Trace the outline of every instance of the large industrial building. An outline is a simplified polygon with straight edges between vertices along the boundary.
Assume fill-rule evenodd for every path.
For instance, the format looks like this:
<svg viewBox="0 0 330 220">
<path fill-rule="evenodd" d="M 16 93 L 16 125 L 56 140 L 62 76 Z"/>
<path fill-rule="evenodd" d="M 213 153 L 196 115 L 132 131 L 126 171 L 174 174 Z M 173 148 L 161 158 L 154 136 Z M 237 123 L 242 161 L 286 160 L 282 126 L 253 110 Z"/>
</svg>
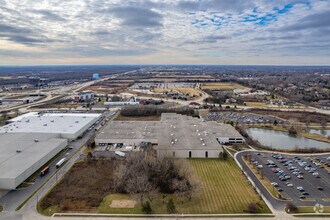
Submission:
<svg viewBox="0 0 330 220">
<path fill-rule="evenodd" d="M 80 136 L 93 124 L 101 117 L 101 114 L 82 114 L 72 113 L 74 114 L 66 113 L 52 113 L 40 114 L 37 112 L 32 112 L 26 114 L 10 120 L 10 123 L 0 128 L 0 133 L 30 133 L 28 132 L 36 133 L 59 134 L 61 138 L 72 140 L 76 139 Z"/>
<path fill-rule="evenodd" d="M 129 122 L 125 121 L 111 121 L 98 135 L 95 140 L 96 146 L 113 146 L 117 144 L 125 146 L 137 146 L 142 142 L 148 142 L 156 145 L 157 154 L 183 158 L 217 158 L 222 150 L 222 144 L 233 143 L 243 143 L 244 139 L 231 125 L 214 122 L 204 121 L 201 119 L 173 113 L 163 113 L 161 117 L 161 121 L 153 121 L 145 122 L 133 121 Z"/>
<path fill-rule="evenodd" d="M 5 190 L 9 190 L 14 189 L 46 163 L 63 149 L 67 146 L 67 140 L 59 137 L 60 136 L 55 134 L 35 133 L 4 133 L 0 135 L 0 189 Z"/>
<path fill-rule="evenodd" d="M 7 125 L 0 127 L 0 190 L 9 190 L 14 189 L 56 155 L 67 146 L 68 140 L 73 140 L 81 136 L 96 122 L 100 119 L 101 114 L 53 113 L 47 113 L 43 114 L 36 112 L 31 112 L 9 120 Z"/>
<path fill-rule="evenodd" d="M 109 143 L 121 143 L 127 146 L 132 146 L 137 145 L 142 142 L 148 142 L 154 144 L 158 144 L 158 136 L 159 122 L 149 121 L 112 121 L 100 132 L 95 140 L 96 145 L 103 146 L 111 145 Z"/>
</svg>

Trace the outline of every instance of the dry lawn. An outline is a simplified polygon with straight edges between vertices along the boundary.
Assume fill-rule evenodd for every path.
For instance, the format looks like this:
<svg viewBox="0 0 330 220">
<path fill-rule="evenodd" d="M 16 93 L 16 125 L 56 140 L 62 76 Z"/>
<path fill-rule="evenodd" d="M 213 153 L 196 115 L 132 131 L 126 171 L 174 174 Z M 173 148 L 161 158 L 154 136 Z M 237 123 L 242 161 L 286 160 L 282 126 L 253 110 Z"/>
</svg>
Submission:
<svg viewBox="0 0 330 220">
<path fill-rule="evenodd" d="M 202 90 L 230 90 L 239 89 L 237 88 L 244 89 L 248 87 L 245 87 L 236 83 L 206 83 L 202 85 Z"/>
<path fill-rule="evenodd" d="M 279 117 L 286 120 L 295 121 L 306 123 L 318 123 L 325 122 L 329 123 L 330 121 L 330 117 L 327 115 L 313 112 L 293 111 L 285 111 L 269 110 L 255 109 L 247 110 L 247 112 L 249 112 L 262 115 L 271 115 Z"/>
<path fill-rule="evenodd" d="M 88 160 L 76 163 L 68 172 L 64 177 L 40 202 L 40 208 L 44 210 L 52 206 L 57 206 L 61 211 L 74 210 L 92 210 L 97 208 L 102 201 L 104 197 L 110 193 L 114 192 L 113 172 L 119 164 L 124 161 L 105 159 L 103 160 Z"/>
<path fill-rule="evenodd" d="M 151 91 L 154 91 L 152 92 L 159 93 L 172 92 L 176 92 L 185 94 L 189 94 L 189 96 L 200 96 L 201 94 L 201 92 L 194 88 L 181 88 L 165 89 L 157 88 Z"/>
</svg>

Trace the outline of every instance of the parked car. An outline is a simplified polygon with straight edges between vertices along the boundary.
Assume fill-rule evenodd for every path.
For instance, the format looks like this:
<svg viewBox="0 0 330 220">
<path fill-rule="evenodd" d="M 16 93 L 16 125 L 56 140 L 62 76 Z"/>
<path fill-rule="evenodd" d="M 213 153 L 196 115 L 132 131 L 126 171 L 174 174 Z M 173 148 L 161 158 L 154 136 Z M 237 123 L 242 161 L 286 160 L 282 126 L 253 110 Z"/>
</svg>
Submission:
<svg viewBox="0 0 330 220">
<path fill-rule="evenodd" d="M 274 182 L 272 182 L 271 185 L 276 186 L 274 187 L 278 186 L 278 183 Z"/>
</svg>

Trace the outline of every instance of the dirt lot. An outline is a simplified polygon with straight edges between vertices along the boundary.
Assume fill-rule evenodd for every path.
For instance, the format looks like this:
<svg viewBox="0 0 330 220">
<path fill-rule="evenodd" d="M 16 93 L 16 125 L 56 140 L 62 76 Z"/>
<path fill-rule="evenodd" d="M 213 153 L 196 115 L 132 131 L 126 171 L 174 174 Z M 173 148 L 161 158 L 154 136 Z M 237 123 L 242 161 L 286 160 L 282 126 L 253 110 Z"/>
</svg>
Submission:
<svg viewBox="0 0 330 220">
<path fill-rule="evenodd" d="M 255 109 L 248 110 L 248 112 L 251 112 L 256 114 L 265 115 L 271 115 L 279 117 L 288 120 L 300 122 L 305 123 L 318 123 L 325 122 L 329 123 L 330 121 L 330 117 L 326 115 L 318 113 L 311 112 L 291 111 L 285 111 L 267 110 Z"/>
<path fill-rule="evenodd" d="M 71 210 L 82 210 L 87 211 L 95 209 L 99 206 L 105 196 L 113 192 L 113 172 L 119 164 L 124 161 L 116 160 L 103 159 L 105 160 L 87 160 L 83 162 L 79 162 L 74 165 L 65 176 L 60 183 L 55 186 L 42 200 L 39 207 L 43 210 L 56 206 L 62 211 Z"/>
</svg>

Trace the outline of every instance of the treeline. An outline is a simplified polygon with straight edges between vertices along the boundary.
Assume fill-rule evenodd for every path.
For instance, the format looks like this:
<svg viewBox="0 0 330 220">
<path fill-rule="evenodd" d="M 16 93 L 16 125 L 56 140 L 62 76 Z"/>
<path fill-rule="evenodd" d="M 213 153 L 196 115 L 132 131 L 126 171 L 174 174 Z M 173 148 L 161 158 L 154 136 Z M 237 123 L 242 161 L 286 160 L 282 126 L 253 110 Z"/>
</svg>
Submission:
<svg viewBox="0 0 330 220">
<path fill-rule="evenodd" d="M 122 109 L 120 113 L 123 116 L 137 116 L 135 117 L 142 116 L 159 116 L 163 113 L 174 113 L 192 116 L 196 116 L 198 115 L 193 108 L 185 107 L 177 107 L 173 108 L 157 106 L 127 106 L 123 108 Z"/>
</svg>

